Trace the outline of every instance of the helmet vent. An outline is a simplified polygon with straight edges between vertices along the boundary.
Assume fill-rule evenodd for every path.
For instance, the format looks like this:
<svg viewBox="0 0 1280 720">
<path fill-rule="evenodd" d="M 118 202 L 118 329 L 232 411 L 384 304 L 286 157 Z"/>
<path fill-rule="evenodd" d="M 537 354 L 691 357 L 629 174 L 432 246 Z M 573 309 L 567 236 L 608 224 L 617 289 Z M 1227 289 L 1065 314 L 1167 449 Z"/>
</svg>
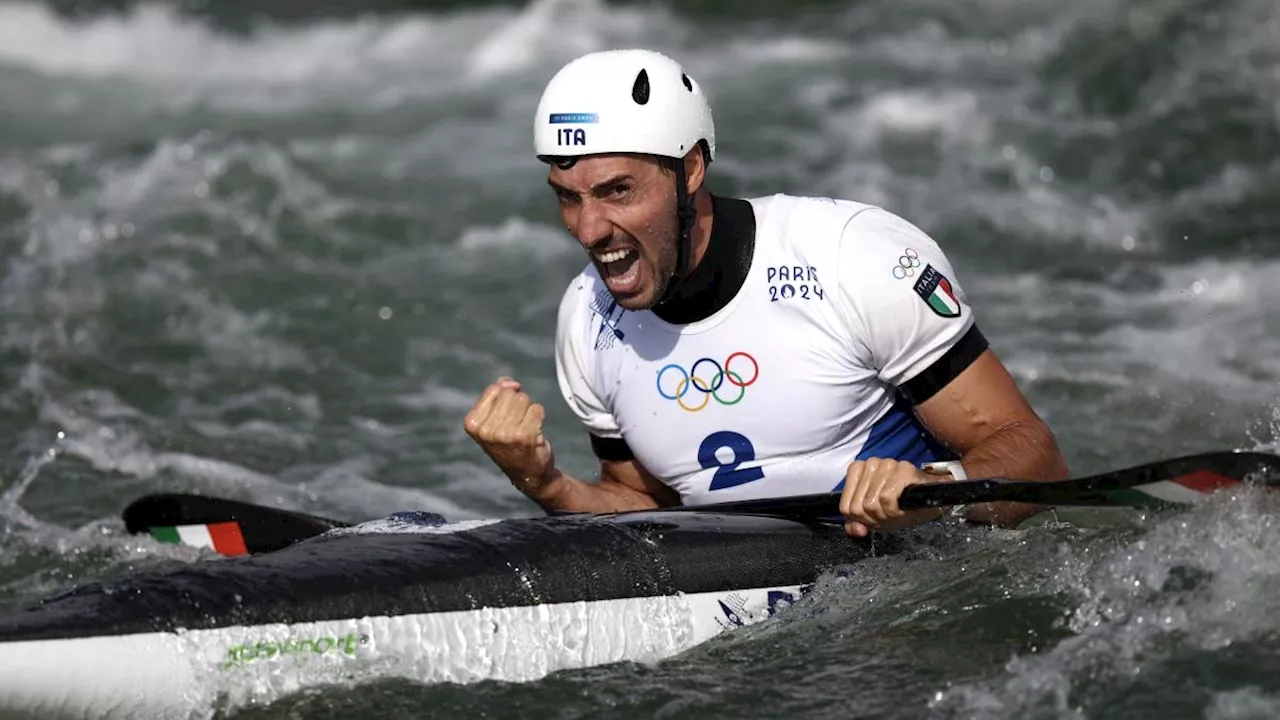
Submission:
<svg viewBox="0 0 1280 720">
<path fill-rule="evenodd" d="M 687 74 L 682 73 L 681 78 L 682 76 L 682 81 L 686 88 L 691 92 L 693 91 L 693 87 L 691 82 Z"/>
<path fill-rule="evenodd" d="M 634 82 L 632 89 L 632 97 L 635 102 L 640 105 L 644 105 L 648 103 L 650 92 L 650 83 L 646 69 L 641 69 Z"/>
</svg>

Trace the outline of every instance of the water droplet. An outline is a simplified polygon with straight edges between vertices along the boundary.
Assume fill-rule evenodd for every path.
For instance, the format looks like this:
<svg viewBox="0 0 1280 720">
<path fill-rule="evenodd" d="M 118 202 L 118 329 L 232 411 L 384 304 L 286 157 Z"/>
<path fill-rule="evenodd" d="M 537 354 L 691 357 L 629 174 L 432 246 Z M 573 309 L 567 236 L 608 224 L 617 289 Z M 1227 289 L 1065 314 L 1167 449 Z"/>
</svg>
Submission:
<svg viewBox="0 0 1280 720">
<path fill-rule="evenodd" d="M 379 309 L 378 313 L 379 317 L 383 320 L 389 320 L 393 315 L 393 309 L 387 306 L 384 306 Z"/>
</svg>

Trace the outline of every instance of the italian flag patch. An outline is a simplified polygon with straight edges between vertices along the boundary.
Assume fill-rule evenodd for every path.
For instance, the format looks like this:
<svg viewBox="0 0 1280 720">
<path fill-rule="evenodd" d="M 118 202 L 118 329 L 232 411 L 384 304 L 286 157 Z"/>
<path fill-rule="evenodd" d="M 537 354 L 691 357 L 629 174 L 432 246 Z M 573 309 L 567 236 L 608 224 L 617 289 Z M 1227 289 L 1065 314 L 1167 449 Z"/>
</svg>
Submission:
<svg viewBox="0 0 1280 720">
<path fill-rule="evenodd" d="M 243 555 L 248 553 L 240 527 L 236 521 L 216 523 L 187 525 L 167 527 L 150 527 L 150 534 L 160 542 L 210 548 L 223 555 Z"/>
<path fill-rule="evenodd" d="M 926 266 L 920 277 L 914 285 L 914 290 L 938 316 L 949 318 L 959 317 L 961 313 L 961 306 L 952 289 L 950 282 L 945 276 L 930 265 Z"/>
</svg>

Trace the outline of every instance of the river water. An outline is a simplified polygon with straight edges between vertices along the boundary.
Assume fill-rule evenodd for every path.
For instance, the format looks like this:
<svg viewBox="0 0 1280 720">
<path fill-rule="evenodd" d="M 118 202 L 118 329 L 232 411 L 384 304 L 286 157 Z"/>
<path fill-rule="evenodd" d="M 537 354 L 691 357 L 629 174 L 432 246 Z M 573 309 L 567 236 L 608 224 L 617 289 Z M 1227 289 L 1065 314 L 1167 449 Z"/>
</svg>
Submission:
<svg viewBox="0 0 1280 720">
<path fill-rule="evenodd" d="M 878 202 L 927 229 L 947 250 L 986 334 L 1058 438 L 1076 475 L 1212 448 L 1277 449 L 1280 427 L 1280 9 L 1272 0 L 903 1 L 650 4 L 555 0 L 456 7 L 390 2 L 335 5 L 325 14 L 282 0 L 271 4 L 56 6 L 0 1 L 0 605 L 13 606 L 81 581 L 192 554 L 123 535 L 117 513 L 134 496 L 163 489 L 218 494 L 357 521 L 415 508 L 459 519 L 537 515 L 463 433 L 460 420 L 486 382 L 513 373 L 546 408 L 559 460 L 571 473 L 593 473 L 585 436 L 557 394 L 551 353 L 555 305 L 584 258 L 558 222 L 544 167 L 532 159 L 530 121 L 541 87 L 560 64 L 585 51 L 638 44 L 676 55 L 711 93 L 719 141 L 710 187 L 726 195 L 803 194 Z M 1173 515 L 1065 512 L 1048 525 L 1001 531 L 928 528 L 913 533 L 919 551 L 846 569 L 793 609 L 665 662 L 564 673 L 532 684 L 430 687 L 378 682 L 289 698 L 269 707 L 230 711 L 243 717 L 612 717 L 1121 718 L 1154 716 L 1258 718 L 1280 715 L 1280 541 L 1273 500 L 1246 493 Z"/>
</svg>

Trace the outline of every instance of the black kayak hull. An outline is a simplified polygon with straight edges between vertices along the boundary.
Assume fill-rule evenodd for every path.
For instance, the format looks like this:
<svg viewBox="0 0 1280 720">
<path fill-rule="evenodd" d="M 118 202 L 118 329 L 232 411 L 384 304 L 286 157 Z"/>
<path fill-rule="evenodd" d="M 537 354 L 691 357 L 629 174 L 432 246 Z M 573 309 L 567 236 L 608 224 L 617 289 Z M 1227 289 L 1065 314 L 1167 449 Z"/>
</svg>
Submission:
<svg viewBox="0 0 1280 720">
<path fill-rule="evenodd" d="M 774 517 L 655 511 L 640 513 L 546 517 L 383 532 L 343 528 L 267 554 L 218 559 L 86 585 L 22 610 L 1 615 L 0 709 L 61 717 L 204 717 L 219 703 L 264 702 L 317 683 L 393 675 L 425 682 L 468 682 L 486 679 L 531 680 L 555 671 L 624 660 L 654 660 L 685 650 L 729 629 L 769 617 L 779 605 L 796 600 L 824 571 L 893 549 L 898 541 L 885 535 L 873 541 L 848 538 L 839 525 L 797 522 Z M 82 677 L 69 683 L 67 671 Z"/>
</svg>

